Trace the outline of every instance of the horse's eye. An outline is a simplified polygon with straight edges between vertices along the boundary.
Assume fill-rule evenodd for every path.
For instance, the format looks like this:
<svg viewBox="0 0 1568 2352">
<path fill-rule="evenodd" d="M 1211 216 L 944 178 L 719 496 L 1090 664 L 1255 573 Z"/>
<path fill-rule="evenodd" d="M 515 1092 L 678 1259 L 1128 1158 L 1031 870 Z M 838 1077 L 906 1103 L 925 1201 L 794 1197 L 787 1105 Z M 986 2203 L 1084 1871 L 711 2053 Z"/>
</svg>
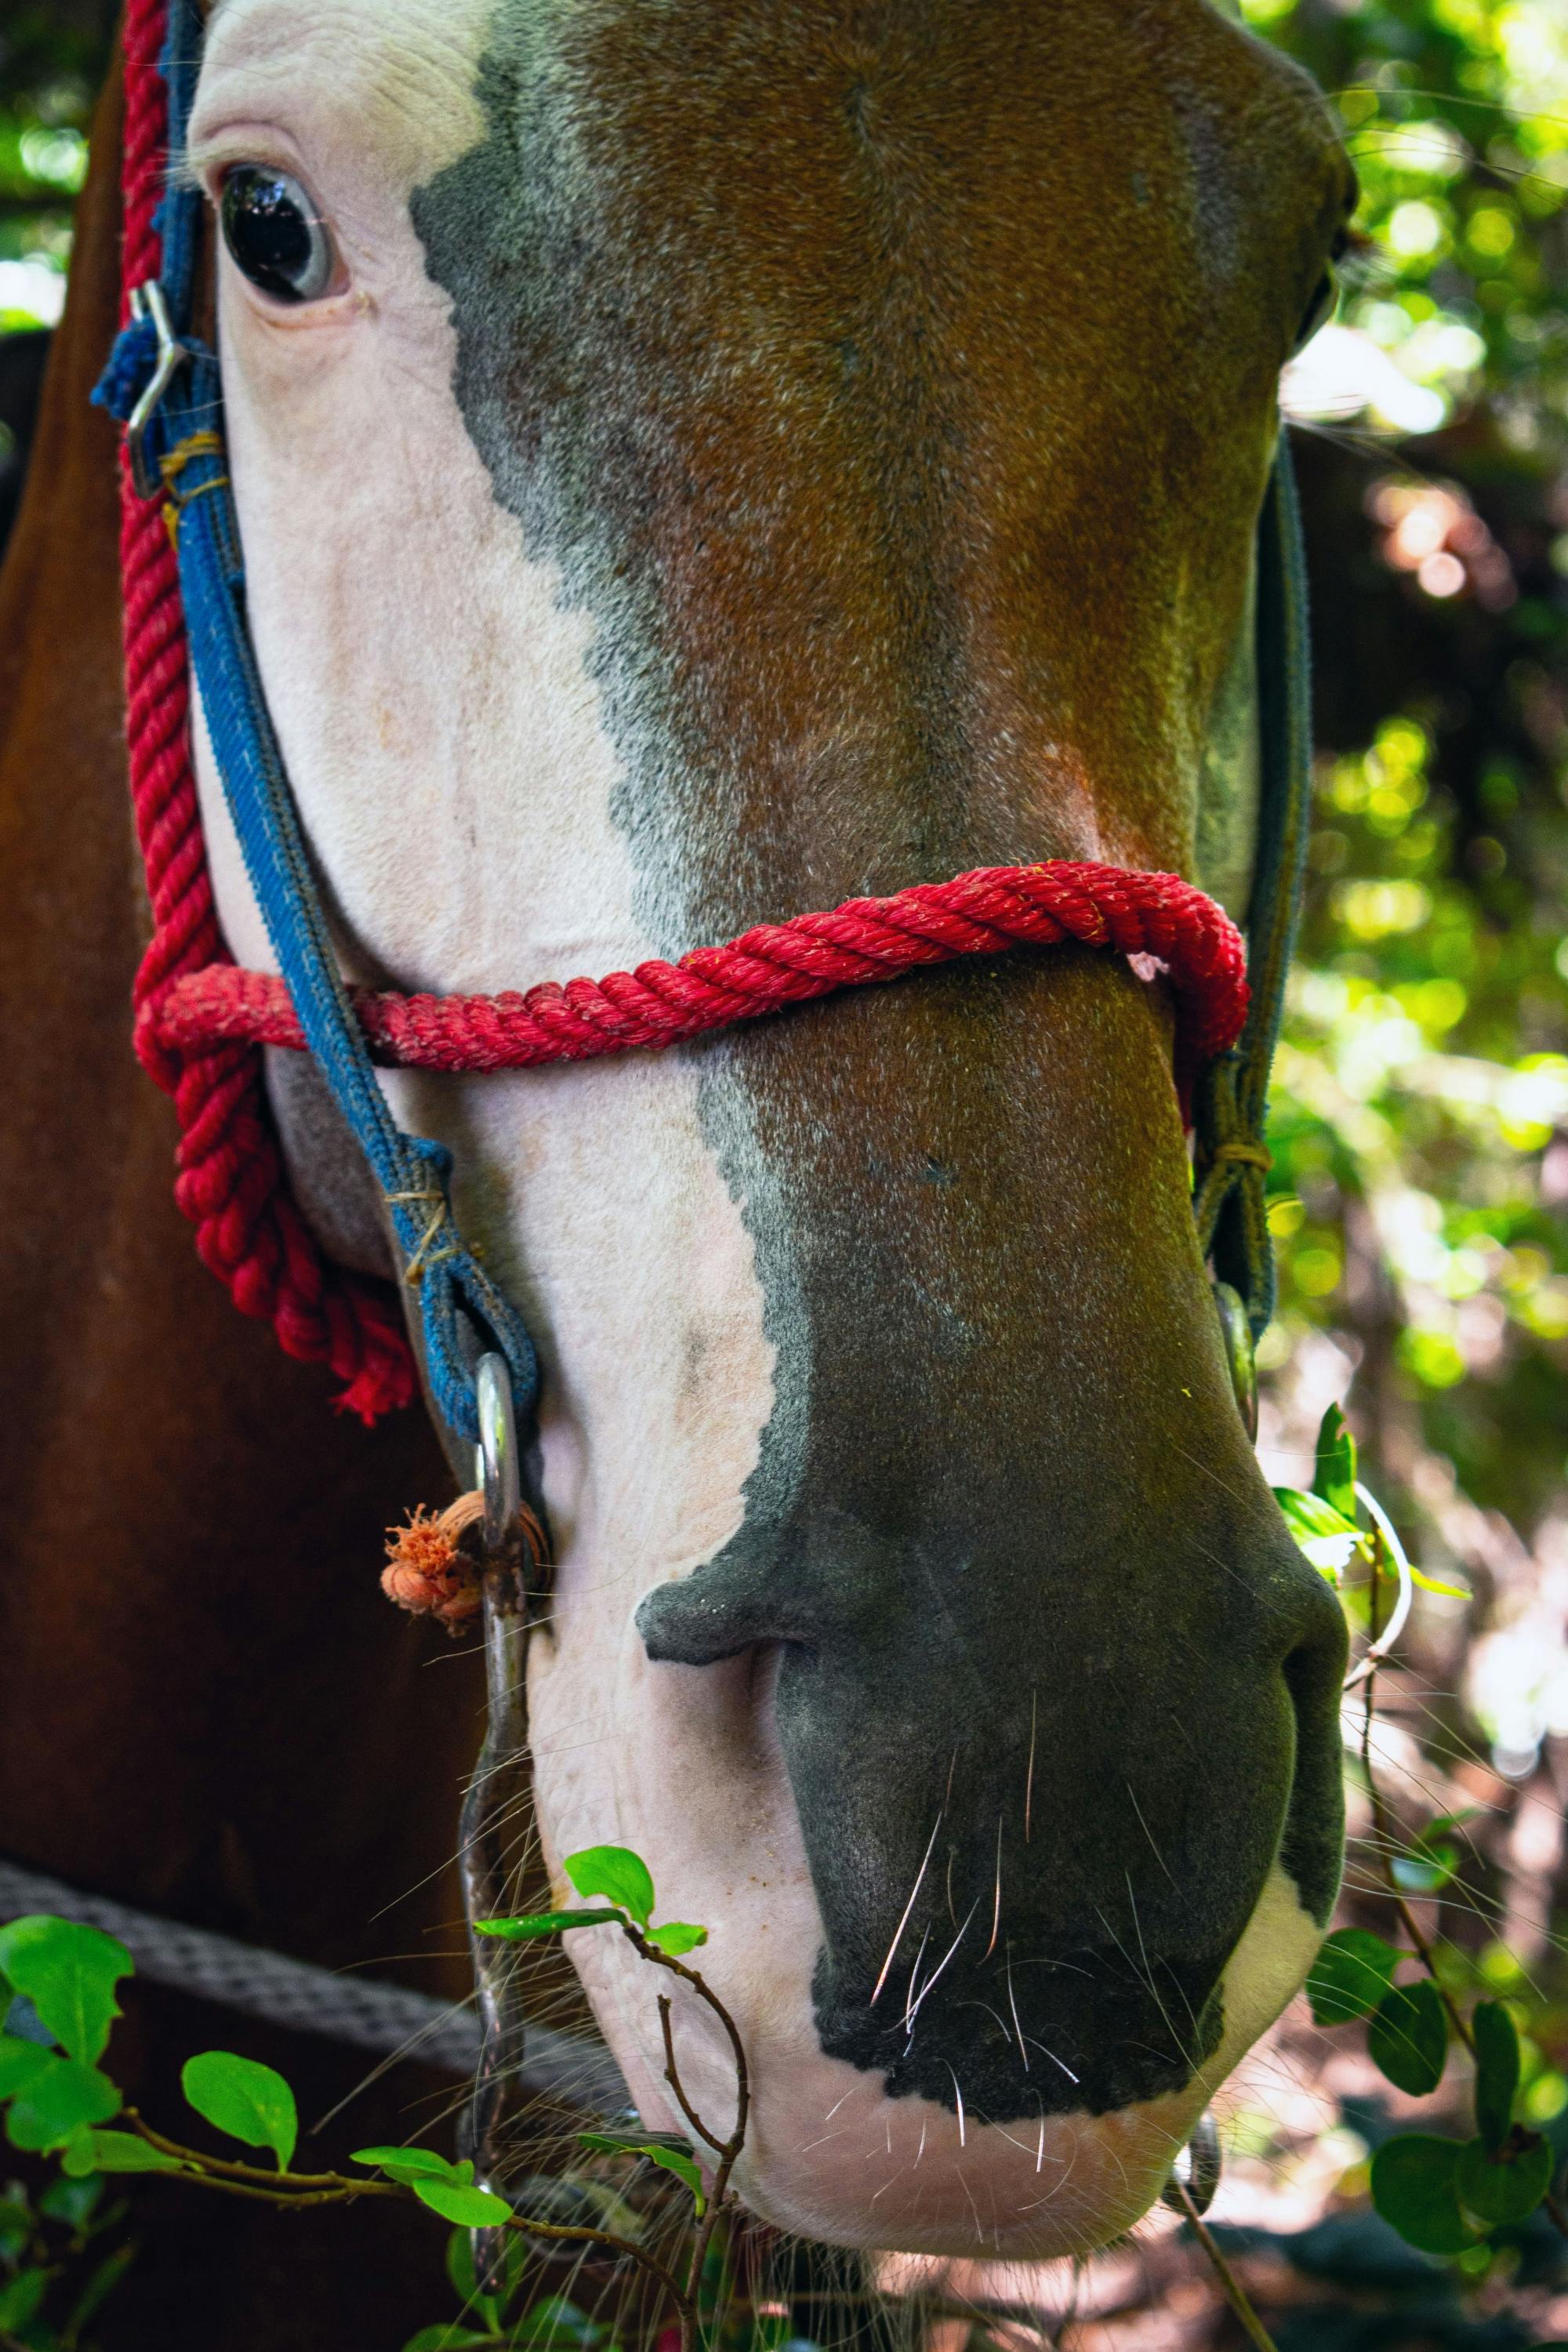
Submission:
<svg viewBox="0 0 1568 2352">
<path fill-rule="evenodd" d="M 224 237 L 233 262 L 254 286 L 282 303 L 294 304 L 317 300 L 332 289 L 339 266 L 333 242 L 309 194 L 294 176 L 269 167 L 239 163 L 224 174 L 219 206 Z"/>
</svg>

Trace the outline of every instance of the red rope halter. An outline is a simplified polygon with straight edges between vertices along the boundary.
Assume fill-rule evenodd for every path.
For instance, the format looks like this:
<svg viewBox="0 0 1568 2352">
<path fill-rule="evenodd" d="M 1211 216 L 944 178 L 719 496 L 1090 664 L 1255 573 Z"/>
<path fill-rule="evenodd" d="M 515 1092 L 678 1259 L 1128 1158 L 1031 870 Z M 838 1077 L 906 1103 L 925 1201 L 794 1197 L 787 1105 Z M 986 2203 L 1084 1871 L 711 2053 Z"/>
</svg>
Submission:
<svg viewBox="0 0 1568 2352">
<path fill-rule="evenodd" d="M 635 1048 L 658 1048 L 848 986 L 891 980 L 913 969 L 1025 944 L 1053 945 L 1066 939 L 1156 959 L 1165 966 L 1178 1003 L 1177 1083 L 1184 1099 L 1195 1068 L 1236 1043 L 1247 1003 L 1242 940 L 1215 903 L 1177 877 L 1086 863 L 1051 862 L 1032 866 L 987 869 L 753 929 L 726 945 L 692 950 L 674 964 L 654 960 L 599 981 L 581 978 L 487 997 L 354 991 L 353 1004 L 374 1059 L 385 1065 L 469 1073 L 589 1058 Z M 161 1050 L 191 1053 L 233 1039 L 303 1050 L 306 1042 L 281 980 L 217 963 L 178 979 L 147 1014 Z"/>
<path fill-rule="evenodd" d="M 261 1047 L 305 1045 L 283 982 L 229 961 L 216 919 L 191 761 L 186 638 L 176 559 L 158 501 L 139 497 L 122 466 L 122 541 L 131 785 L 154 927 L 134 988 L 136 1050 L 152 1076 L 174 1097 L 181 1129 L 174 1198 L 195 1225 L 198 1251 L 246 1313 L 268 1318 L 290 1355 L 326 1362 L 347 1384 L 341 1401 L 367 1420 L 414 1395 L 412 1354 L 389 1289 L 326 1264 L 289 1193 L 266 1095 Z M 753 929 L 732 942 L 624 972 L 487 997 L 354 992 L 354 1008 L 377 1061 L 438 1070 L 488 1071 L 661 1046 L 848 986 L 883 981 L 957 957 L 1075 940 L 1161 961 L 1178 1001 L 1176 1080 L 1184 1110 L 1198 1066 L 1237 1042 L 1247 1006 L 1243 941 L 1222 908 L 1177 877 L 1092 864 L 1058 863 L 984 870 Z M 161 249 L 153 216 L 163 185 L 167 134 L 164 85 L 156 67 L 165 0 L 129 0 L 126 28 L 124 291 L 158 274 Z"/>
</svg>

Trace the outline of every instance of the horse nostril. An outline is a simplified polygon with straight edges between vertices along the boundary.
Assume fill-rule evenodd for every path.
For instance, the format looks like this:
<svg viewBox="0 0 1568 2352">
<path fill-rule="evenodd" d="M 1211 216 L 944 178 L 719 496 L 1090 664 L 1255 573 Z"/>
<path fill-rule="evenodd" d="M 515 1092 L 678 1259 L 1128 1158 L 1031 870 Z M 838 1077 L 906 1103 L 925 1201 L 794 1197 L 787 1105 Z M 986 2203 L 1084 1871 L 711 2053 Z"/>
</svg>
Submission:
<svg viewBox="0 0 1568 2352">
<path fill-rule="evenodd" d="M 777 1612 L 753 1580 L 731 1567 L 709 1565 L 678 1581 L 661 1585 L 645 1596 L 635 1612 L 635 1621 L 651 1662 L 710 1666 L 778 1637 Z"/>
<path fill-rule="evenodd" d="M 1185 2213 L 1189 2209 L 1201 2216 L 1208 2210 L 1217 2190 L 1223 2172 L 1223 2159 L 1218 2133 L 1212 2112 L 1204 2111 L 1185 2147 L 1179 2152 L 1170 2178 L 1161 2193 L 1161 2201 L 1176 2211 Z"/>
</svg>

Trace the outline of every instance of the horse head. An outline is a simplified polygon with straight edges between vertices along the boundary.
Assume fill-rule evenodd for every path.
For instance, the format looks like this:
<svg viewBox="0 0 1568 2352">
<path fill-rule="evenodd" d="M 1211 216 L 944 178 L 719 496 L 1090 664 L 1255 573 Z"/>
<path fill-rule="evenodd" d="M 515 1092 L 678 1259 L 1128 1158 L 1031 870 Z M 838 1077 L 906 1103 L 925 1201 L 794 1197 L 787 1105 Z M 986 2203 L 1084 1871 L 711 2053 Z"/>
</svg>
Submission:
<svg viewBox="0 0 1568 2352">
<path fill-rule="evenodd" d="M 220 0 L 207 27 L 188 162 L 216 205 L 224 396 L 256 651 L 347 972 L 414 989 L 490 991 L 617 966 L 963 867 L 1059 857 L 1183 870 L 1242 908 L 1257 816 L 1252 544 L 1277 429 L 1276 379 L 1313 306 L 1348 199 L 1349 170 L 1311 88 L 1201 0 L 947 5 L 616 0 Z M 672 1906 L 711 1930 L 704 1964 L 747 2044 L 756 2105 L 739 2185 L 758 2212 L 841 2243 L 1049 2254 L 1098 2243 L 1144 2210 L 1213 2089 L 1302 1980 L 1339 1877 L 1338 1608 L 1289 1538 L 1242 1429 L 1197 1241 L 1162 988 L 1096 951 L 1062 948 L 941 970 L 647 1057 L 497 1076 L 385 1076 L 403 1123 L 455 1148 L 460 1217 L 538 1337 L 546 1377 L 531 1471 L 556 1542 L 555 1597 L 529 1663 L 538 1818 L 548 1860 L 603 1840 L 637 1847 Z M 581 1933 L 572 1956 L 647 2118 L 671 2125 L 654 1991 L 629 1949 Z M 274 1092 L 300 1181 L 345 1255 L 376 1250 L 296 1070 Z M 201 743 L 218 901 L 237 955 L 271 960 Z M 697 2008 L 677 2011 L 680 2068 L 700 2110 L 727 2123 L 727 2053 Z"/>
</svg>

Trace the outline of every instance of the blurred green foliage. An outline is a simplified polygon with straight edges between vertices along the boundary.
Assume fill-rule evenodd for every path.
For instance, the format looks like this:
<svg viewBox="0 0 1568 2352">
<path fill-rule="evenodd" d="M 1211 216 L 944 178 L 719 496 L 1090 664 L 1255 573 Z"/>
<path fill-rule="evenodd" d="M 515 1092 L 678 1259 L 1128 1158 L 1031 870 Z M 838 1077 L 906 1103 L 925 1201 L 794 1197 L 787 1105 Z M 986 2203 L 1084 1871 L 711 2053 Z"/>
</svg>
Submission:
<svg viewBox="0 0 1568 2352">
<path fill-rule="evenodd" d="M 1335 337 L 1345 348 L 1336 374 L 1300 389 L 1317 415 L 1304 459 L 1319 603 L 1321 768 L 1307 914 L 1275 1115 L 1282 1309 L 1266 1357 L 1283 1368 L 1307 1326 L 1337 1333 L 1363 1370 L 1358 1419 L 1375 1459 L 1384 1412 L 1412 1411 L 1417 1440 L 1453 1462 L 1462 1490 L 1531 1534 L 1563 1504 L 1568 1306 L 1568 960 L 1562 946 L 1568 879 L 1568 8 L 1542 0 L 1241 0 L 1248 22 L 1310 68 L 1335 107 L 1361 178 L 1363 249 L 1349 261 Z M 1355 339 L 1405 377 L 1428 431 L 1399 433 L 1373 400 L 1355 403 Z"/>
<path fill-rule="evenodd" d="M 100 0 L 16 0 L 0 15 L 0 332 L 53 322 L 69 252 L 71 204 L 85 177 L 89 116 L 104 68 L 114 13 Z"/>
</svg>

